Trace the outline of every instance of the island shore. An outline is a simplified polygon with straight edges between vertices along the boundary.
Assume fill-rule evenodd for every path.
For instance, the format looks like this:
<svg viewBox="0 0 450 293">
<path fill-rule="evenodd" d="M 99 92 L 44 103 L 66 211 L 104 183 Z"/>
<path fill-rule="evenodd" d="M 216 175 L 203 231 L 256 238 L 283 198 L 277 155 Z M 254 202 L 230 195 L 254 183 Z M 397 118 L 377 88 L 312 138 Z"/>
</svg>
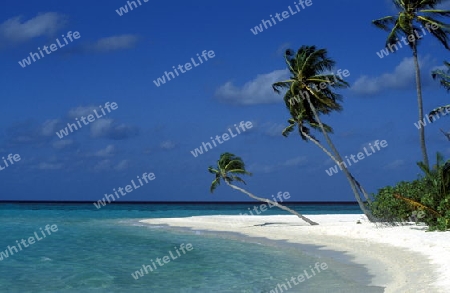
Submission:
<svg viewBox="0 0 450 293">
<path fill-rule="evenodd" d="M 181 218 L 162 218 L 141 220 L 140 222 L 153 225 L 167 225 L 171 227 L 176 227 L 219 232 L 235 232 L 250 237 L 261 237 L 272 240 L 284 241 L 294 244 L 306 244 L 320 246 L 320 250 L 330 250 L 340 252 L 351 257 L 353 262 L 365 266 L 373 277 L 370 285 L 385 287 L 385 292 L 428 292 L 448 292 L 450 285 L 450 233 L 446 232 L 425 232 L 427 227 L 413 224 L 405 226 L 390 227 L 371 224 L 363 214 L 335 214 L 331 215 L 312 215 L 306 216 L 320 225 L 311 226 L 295 216 L 200 216 Z"/>
</svg>

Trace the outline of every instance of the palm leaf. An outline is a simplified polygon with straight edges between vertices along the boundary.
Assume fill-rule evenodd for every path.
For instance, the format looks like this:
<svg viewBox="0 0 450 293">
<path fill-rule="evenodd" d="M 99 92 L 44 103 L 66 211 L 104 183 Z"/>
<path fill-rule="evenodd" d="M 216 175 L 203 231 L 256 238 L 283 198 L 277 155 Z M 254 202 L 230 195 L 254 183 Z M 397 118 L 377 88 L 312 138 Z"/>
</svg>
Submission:
<svg viewBox="0 0 450 293">
<path fill-rule="evenodd" d="M 390 31 L 389 25 L 393 25 L 394 24 L 396 19 L 395 18 L 394 16 L 388 16 L 375 20 L 373 20 L 372 23 L 377 27 L 386 31 Z"/>
<path fill-rule="evenodd" d="M 430 119 L 431 123 L 432 122 L 434 121 L 431 121 L 431 118 L 435 115 L 442 112 L 442 110 L 446 110 L 444 111 L 448 110 L 446 109 L 450 110 L 450 104 L 447 105 L 438 107 L 429 112 L 428 116 Z"/>
<path fill-rule="evenodd" d="M 217 187 L 218 186 L 220 185 L 220 177 L 219 177 L 215 179 L 214 179 L 211 184 L 210 189 L 210 191 L 212 194 Z"/>
</svg>

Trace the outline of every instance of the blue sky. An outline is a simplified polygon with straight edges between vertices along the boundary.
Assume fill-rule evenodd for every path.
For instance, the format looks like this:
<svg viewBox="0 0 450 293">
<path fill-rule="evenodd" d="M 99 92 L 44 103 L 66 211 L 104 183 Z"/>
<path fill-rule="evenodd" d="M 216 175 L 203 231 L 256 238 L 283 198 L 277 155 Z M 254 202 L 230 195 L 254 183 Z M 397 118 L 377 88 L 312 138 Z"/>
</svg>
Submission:
<svg viewBox="0 0 450 293">
<path fill-rule="evenodd" d="M 122 198 L 127 201 L 206 201 L 249 200 L 246 196 L 221 185 L 213 195 L 208 192 L 212 178 L 206 168 L 216 163 L 221 153 L 228 151 L 242 157 L 253 176 L 247 179 L 247 189 L 260 196 L 269 197 L 279 191 L 289 191 L 293 201 L 353 201 L 354 197 L 343 173 L 330 176 L 324 171 L 335 164 L 311 143 L 303 142 L 296 132 L 286 139 L 280 135 L 289 117 L 280 95 L 273 94 L 270 84 L 286 76 L 283 53 L 286 48 L 298 49 L 302 45 L 314 45 L 328 50 L 329 56 L 337 62 L 336 69 L 348 69 L 350 89 L 342 90 L 344 111 L 322 118 L 336 130 L 332 138 L 343 156 L 357 153 L 374 140 L 386 140 L 389 146 L 350 167 L 351 172 L 370 193 L 401 180 L 415 179 L 419 172 L 416 162 L 421 160 L 417 130 L 413 123 L 417 121 L 417 105 L 411 53 L 408 47 L 381 59 L 375 54 L 384 47 L 386 33 L 371 26 L 371 20 L 396 13 L 390 1 L 367 4 L 358 0 L 330 1 L 312 0 L 312 5 L 256 35 L 249 30 L 273 15 L 294 6 L 294 1 L 148 1 L 121 16 L 115 11 L 128 3 L 122 0 L 92 1 L 11 1 L 0 13 L 0 48 L 2 112 L 0 116 L 0 157 L 18 153 L 22 159 L 0 172 L 0 200 L 56 200 L 95 201 L 146 172 L 155 174 L 156 179 Z M 422 68 L 424 105 L 426 112 L 449 102 L 449 96 L 430 76 L 430 71 L 450 59 L 443 46 L 429 35 L 424 37 L 419 47 L 419 55 Z M 437 150 L 450 157 L 449 142 L 438 128 L 450 131 L 446 117 L 426 127 L 429 156 L 433 163 Z M 117 102 L 118 109 L 59 140 L 56 132 L 107 102 Z M 196 157 L 191 154 L 192 150 L 241 121 L 252 121 L 253 128 Z M 79 31 L 81 37 L 23 68 L 18 62 L 69 32 Z M 214 51 L 214 57 L 158 87 L 152 82 L 174 67 L 188 62 L 204 51 Z"/>
</svg>

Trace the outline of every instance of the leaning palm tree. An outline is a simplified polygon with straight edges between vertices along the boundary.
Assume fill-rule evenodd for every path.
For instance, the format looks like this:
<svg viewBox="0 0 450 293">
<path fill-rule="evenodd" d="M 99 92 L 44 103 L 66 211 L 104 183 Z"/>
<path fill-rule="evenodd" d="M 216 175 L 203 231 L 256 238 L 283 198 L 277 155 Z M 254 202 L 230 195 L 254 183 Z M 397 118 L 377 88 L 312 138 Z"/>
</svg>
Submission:
<svg viewBox="0 0 450 293">
<path fill-rule="evenodd" d="M 450 26 L 436 19 L 436 17 L 443 16 L 450 16 L 450 11 L 436 9 L 436 7 L 444 1 L 440 0 L 392 0 L 398 11 L 398 15 L 388 16 L 372 21 L 375 26 L 389 32 L 385 47 L 390 47 L 392 52 L 392 47 L 399 43 L 399 37 L 403 37 L 403 40 L 407 39 L 413 54 L 415 69 L 415 74 L 417 97 L 419 116 L 419 121 L 423 121 L 424 117 L 422 95 L 420 69 L 418 59 L 418 54 L 417 47 L 419 39 L 416 33 L 421 29 L 426 29 L 437 39 L 443 44 L 446 49 L 450 49 L 448 42 L 449 38 Z M 425 131 L 423 125 L 419 130 L 420 145 L 424 164 L 428 166 L 429 162 L 428 157 L 425 139 Z M 417 26 L 421 24 L 421 28 Z"/>
<path fill-rule="evenodd" d="M 328 57 L 326 49 L 318 49 L 314 46 L 302 46 L 295 55 L 293 51 L 288 49 L 285 54 L 285 59 L 290 75 L 290 79 L 274 83 L 272 86 L 275 92 L 280 93 L 282 89 L 287 89 L 284 98 L 286 106 L 290 113 L 289 126 L 284 129 L 282 133 L 286 137 L 297 127 L 302 140 L 311 141 L 315 144 L 323 151 L 341 168 L 349 182 L 356 199 L 361 209 L 370 221 L 376 221 L 376 219 L 367 208 L 361 197 L 361 193 L 370 205 L 370 198 L 364 189 L 349 172 L 340 155 L 327 133 L 333 133 L 333 129 L 328 125 L 321 122 L 320 115 L 342 110 L 340 103 L 343 97 L 332 90 L 335 88 L 345 88 L 349 86 L 347 82 L 341 77 L 329 73 L 335 65 L 334 61 Z M 320 130 L 324 136 L 327 143 L 333 152 L 331 152 L 320 143 L 311 133 L 312 130 Z"/>
<path fill-rule="evenodd" d="M 252 175 L 251 173 L 246 171 L 244 162 L 241 158 L 236 156 L 233 154 L 227 152 L 222 154 L 217 162 L 217 167 L 215 168 L 211 166 L 208 169 L 209 172 L 215 175 L 215 179 L 213 180 L 210 188 L 210 192 L 213 193 L 222 180 L 230 187 L 243 193 L 256 200 L 264 202 L 271 204 L 291 213 L 292 214 L 297 216 L 308 223 L 312 225 L 318 225 L 318 223 L 314 222 L 291 209 L 276 202 L 272 201 L 268 199 L 258 197 L 243 189 L 230 183 L 234 181 L 240 182 L 246 184 L 244 180 L 235 174 L 242 175 Z"/>
</svg>

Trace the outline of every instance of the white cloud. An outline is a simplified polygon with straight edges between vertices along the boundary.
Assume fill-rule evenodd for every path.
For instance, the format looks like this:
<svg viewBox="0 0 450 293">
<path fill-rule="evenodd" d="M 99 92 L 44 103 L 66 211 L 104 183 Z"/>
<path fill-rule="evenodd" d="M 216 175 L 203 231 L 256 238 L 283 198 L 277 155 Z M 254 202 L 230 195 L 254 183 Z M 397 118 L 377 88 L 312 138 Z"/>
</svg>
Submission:
<svg viewBox="0 0 450 293">
<path fill-rule="evenodd" d="M 81 107 L 74 108 L 68 111 L 68 117 L 73 119 L 77 118 L 81 118 L 82 116 L 86 117 L 91 114 L 94 115 L 93 109 L 94 110 L 100 110 L 96 112 L 98 113 L 102 112 L 101 111 L 99 107 L 91 106 L 84 106 L 86 107 L 79 106 Z"/>
<path fill-rule="evenodd" d="M 113 121 L 112 119 L 108 119 L 104 118 L 102 119 L 96 120 L 95 123 L 91 123 L 91 136 L 94 137 L 99 137 L 106 136 L 109 132 L 112 125 Z"/>
<path fill-rule="evenodd" d="M 284 126 L 284 124 L 274 123 L 266 123 L 262 126 L 265 130 L 263 132 L 269 136 L 277 137 L 281 137 L 282 135 L 282 131 L 288 126 L 287 122 Z"/>
<path fill-rule="evenodd" d="M 283 95 L 275 93 L 272 88 L 272 83 L 288 78 L 288 70 L 276 70 L 266 74 L 257 75 L 255 79 L 245 83 L 241 88 L 237 87 L 230 81 L 219 87 L 215 94 L 218 99 L 226 103 L 241 105 L 250 105 L 276 103 L 283 101 Z"/>
<path fill-rule="evenodd" d="M 89 115 L 94 115 L 95 121 L 89 123 L 90 129 L 90 133 L 91 137 L 96 138 L 107 138 L 115 140 L 121 140 L 138 135 L 139 131 L 137 127 L 132 126 L 122 123 L 120 124 L 111 118 L 105 118 L 100 108 L 95 106 L 81 106 L 76 108 L 70 109 L 67 115 L 69 119 L 73 119 L 78 118 L 79 120 L 82 116 L 86 117 Z M 93 110 L 97 110 L 96 113 L 102 116 L 98 119 Z M 71 121 L 72 124 L 75 121 Z"/>
<path fill-rule="evenodd" d="M 129 165 L 130 165 L 128 160 L 123 160 L 117 164 L 114 168 L 114 170 L 118 171 L 122 171 L 123 170 L 128 169 Z"/>
<path fill-rule="evenodd" d="M 385 73 L 376 77 L 372 77 L 364 75 L 358 78 L 354 83 L 350 89 L 355 93 L 364 96 L 369 96 L 378 94 L 382 92 L 394 89 L 395 90 L 408 89 L 415 84 L 415 76 L 414 61 L 412 57 L 410 58 L 404 58 L 399 65 L 397 65 L 392 73 Z M 429 58 L 427 57 L 418 61 L 423 73 L 428 71 L 422 69 L 429 64 Z"/>
<path fill-rule="evenodd" d="M 62 168 L 63 166 L 62 164 L 58 163 L 55 164 L 42 162 L 37 166 L 38 169 L 43 170 L 57 170 Z"/>
<path fill-rule="evenodd" d="M 306 156 L 298 156 L 276 164 L 265 164 L 255 163 L 251 165 L 247 168 L 250 172 L 255 173 L 269 173 L 289 167 L 302 166 L 306 166 L 306 165 L 308 161 Z"/>
<path fill-rule="evenodd" d="M 114 146 L 115 145 L 109 145 L 105 148 L 100 150 L 95 153 L 95 156 L 104 157 L 112 156 L 115 152 L 116 150 Z"/>
<path fill-rule="evenodd" d="M 105 159 L 99 162 L 94 166 L 94 170 L 96 171 L 111 170 L 111 163 L 109 159 Z"/>
<path fill-rule="evenodd" d="M 52 120 L 48 120 L 43 123 L 41 131 L 42 135 L 46 136 L 50 136 L 55 135 L 56 131 L 57 131 L 56 126 L 58 125 L 59 121 L 58 119 L 54 119 Z"/>
<path fill-rule="evenodd" d="M 277 166 L 275 165 L 269 165 L 263 164 L 255 163 L 251 165 L 246 169 L 253 173 L 270 173 L 276 170 Z"/>
<path fill-rule="evenodd" d="M 28 20 L 24 21 L 22 16 L 11 18 L 0 24 L 0 36 L 1 38 L 11 42 L 18 43 L 24 42 L 37 37 L 43 36 L 52 37 L 56 35 L 57 31 L 61 29 L 67 23 L 64 15 L 52 12 L 48 12 L 39 14 L 35 17 Z"/>
<path fill-rule="evenodd" d="M 100 161 L 93 167 L 94 172 L 95 171 L 112 171 L 110 170 L 120 171 L 128 169 L 130 165 L 129 160 L 121 160 L 119 163 L 115 164 L 109 159 L 104 159 Z"/>
<path fill-rule="evenodd" d="M 52 145 L 55 149 L 63 149 L 70 146 L 74 143 L 74 141 L 70 139 L 62 139 L 64 140 L 59 140 L 55 141 Z"/>
<path fill-rule="evenodd" d="M 101 118 L 90 124 L 91 126 L 90 131 L 91 129 L 91 137 L 96 138 L 102 138 L 100 137 L 116 140 L 121 140 L 136 136 L 139 132 L 138 128 L 124 124 L 119 124 L 115 123 L 113 119 Z"/>
<path fill-rule="evenodd" d="M 308 162 L 307 157 L 301 156 L 299 156 L 294 158 L 286 160 L 282 165 L 285 166 L 297 166 L 304 165 Z"/>
<path fill-rule="evenodd" d="M 126 49 L 130 49 L 135 47 L 138 40 L 138 36 L 128 34 L 126 35 L 121 35 L 109 37 L 102 38 L 92 44 L 88 46 L 88 50 L 91 50 L 99 52 L 106 52 Z"/>
<path fill-rule="evenodd" d="M 389 169 L 394 170 L 399 169 L 405 166 L 405 161 L 403 160 L 397 159 L 399 160 L 396 160 L 384 166 L 385 169 Z"/>
<path fill-rule="evenodd" d="M 168 150 L 171 149 L 175 148 L 176 144 L 173 142 L 169 140 L 161 142 L 160 147 L 160 148 Z"/>
</svg>

